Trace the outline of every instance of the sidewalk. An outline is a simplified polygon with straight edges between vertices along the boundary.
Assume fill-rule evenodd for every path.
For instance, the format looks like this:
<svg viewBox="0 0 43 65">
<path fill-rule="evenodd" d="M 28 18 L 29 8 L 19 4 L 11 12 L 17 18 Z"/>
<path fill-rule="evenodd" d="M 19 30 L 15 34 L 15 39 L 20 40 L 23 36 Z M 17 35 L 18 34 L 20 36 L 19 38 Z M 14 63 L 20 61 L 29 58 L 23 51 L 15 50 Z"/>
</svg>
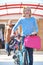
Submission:
<svg viewBox="0 0 43 65">
<path fill-rule="evenodd" d="M 13 55 L 9 56 L 5 55 L 0 55 L 0 65 L 15 65 L 14 62 L 14 60 L 12 58 Z M 33 65 L 43 65 L 43 54 L 41 53 L 42 54 L 37 54 L 36 52 L 33 54 L 34 58 L 33 62 L 34 60 Z"/>
<path fill-rule="evenodd" d="M 14 53 L 12 51 L 10 56 L 7 56 L 7 54 L 5 50 L 4 49 L 2 50 L 1 48 L 0 53 L 0 65 L 16 65 L 14 63 L 14 59 L 12 59 Z M 33 56 L 33 65 L 43 65 L 43 51 L 38 52 L 40 51 L 34 51 Z"/>
<path fill-rule="evenodd" d="M 0 62 L 2 61 L 5 62 L 3 61 L 7 62 L 10 61 L 14 61 L 12 58 L 12 57 L 14 54 L 12 51 L 10 56 L 7 56 L 7 54 L 4 48 L 3 51 L 1 48 L 0 53 Z M 34 51 L 33 56 L 33 61 L 36 62 L 43 62 L 43 51 L 38 52 L 40 51 Z"/>
</svg>

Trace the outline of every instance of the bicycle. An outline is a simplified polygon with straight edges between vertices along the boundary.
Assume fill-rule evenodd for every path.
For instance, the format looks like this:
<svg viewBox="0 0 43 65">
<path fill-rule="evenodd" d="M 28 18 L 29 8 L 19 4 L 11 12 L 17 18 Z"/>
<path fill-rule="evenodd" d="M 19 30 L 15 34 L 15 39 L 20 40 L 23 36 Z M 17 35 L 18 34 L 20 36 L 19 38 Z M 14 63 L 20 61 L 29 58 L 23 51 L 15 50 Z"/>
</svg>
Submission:
<svg viewBox="0 0 43 65">
<path fill-rule="evenodd" d="M 28 65 L 29 63 L 28 55 L 27 55 L 28 53 L 27 50 L 24 48 L 24 45 L 23 46 L 21 41 L 19 43 L 17 39 L 15 39 L 16 37 L 18 37 L 18 36 L 15 36 L 15 38 L 12 39 L 10 42 L 13 42 L 13 44 L 11 43 L 12 47 L 15 46 L 15 44 L 17 44 L 20 43 L 22 45 L 22 49 L 17 49 L 17 48 L 15 49 L 15 53 L 13 57 L 14 60 L 14 62 L 16 65 Z M 23 36 L 20 36 L 22 38 Z M 18 45 L 19 47 L 21 47 Z M 13 50 L 14 50 L 14 47 Z M 16 49 L 17 49 L 17 50 Z M 25 62 L 26 61 L 26 62 Z"/>
</svg>

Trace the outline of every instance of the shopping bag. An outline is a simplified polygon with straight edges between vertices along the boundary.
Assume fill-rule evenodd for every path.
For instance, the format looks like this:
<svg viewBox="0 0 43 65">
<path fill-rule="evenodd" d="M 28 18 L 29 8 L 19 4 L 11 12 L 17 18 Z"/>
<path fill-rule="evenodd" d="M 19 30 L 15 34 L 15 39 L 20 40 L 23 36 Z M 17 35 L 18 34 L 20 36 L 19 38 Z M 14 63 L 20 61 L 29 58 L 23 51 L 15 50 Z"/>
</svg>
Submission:
<svg viewBox="0 0 43 65">
<path fill-rule="evenodd" d="M 27 47 L 31 48 L 40 49 L 41 47 L 41 40 L 39 36 L 38 36 L 32 35 L 34 36 L 29 36 L 25 37 L 24 42 L 24 46 Z"/>
</svg>

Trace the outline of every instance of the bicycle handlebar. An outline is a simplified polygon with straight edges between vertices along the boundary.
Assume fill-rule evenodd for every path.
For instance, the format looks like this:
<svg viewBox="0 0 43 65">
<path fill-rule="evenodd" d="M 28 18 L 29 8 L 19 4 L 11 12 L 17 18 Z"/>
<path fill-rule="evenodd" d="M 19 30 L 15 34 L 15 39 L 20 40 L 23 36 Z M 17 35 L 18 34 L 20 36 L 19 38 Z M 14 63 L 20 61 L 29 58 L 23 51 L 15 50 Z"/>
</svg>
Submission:
<svg viewBox="0 0 43 65">
<path fill-rule="evenodd" d="M 28 35 L 22 36 L 19 34 L 15 36 L 14 35 L 11 37 L 12 39 L 15 38 L 20 37 L 18 38 L 22 37 L 33 36 L 37 36 L 37 34 Z"/>
</svg>

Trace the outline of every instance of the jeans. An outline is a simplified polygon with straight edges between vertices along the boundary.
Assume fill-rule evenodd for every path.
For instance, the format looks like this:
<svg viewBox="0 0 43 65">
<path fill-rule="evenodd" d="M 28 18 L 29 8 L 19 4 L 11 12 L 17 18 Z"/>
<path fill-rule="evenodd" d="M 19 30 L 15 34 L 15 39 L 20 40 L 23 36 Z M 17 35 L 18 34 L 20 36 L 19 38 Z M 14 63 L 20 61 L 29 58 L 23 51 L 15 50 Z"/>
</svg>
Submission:
<svg viewBox="0 0 43 65">
<path fill-rule="evenodd" d="M 5 48 L 8 53 L 10 53 L 10 51 L 9 44 L 7 43 L 5 43 Z"/>
<path fill-rule="evenodd" d="M 33 65 L 33 48 L 29 48 L 25 47 L 27 49 L 29 56 L 29 65 Z"/>
<path fill-rule="evenodd" d="M 30 48 L 26 47 L 24 48 L 28 51 L 29 57 L 29 65 L 33 65 L 33 48 Z M 22 44 L 24 43 L 24 38 L 26 37 L 23 37 L 22 40 L 23 43 Z"/>
</svg>

